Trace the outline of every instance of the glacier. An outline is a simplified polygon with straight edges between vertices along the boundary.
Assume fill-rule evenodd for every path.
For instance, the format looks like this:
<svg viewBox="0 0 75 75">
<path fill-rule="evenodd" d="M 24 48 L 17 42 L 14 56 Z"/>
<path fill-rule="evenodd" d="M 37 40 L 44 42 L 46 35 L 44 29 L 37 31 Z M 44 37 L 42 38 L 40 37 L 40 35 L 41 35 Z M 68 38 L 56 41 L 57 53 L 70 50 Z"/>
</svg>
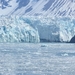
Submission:
<svg viewBox="0 0 75 75">
<path fill-rule="evenodd" d="M 37 42 L 70 42 L 71 40 L 75 35 L 75 19 L 70 17 L 59 17 L 53 16 L 55 17 L 38 16 L 18 16 L 13 15 L 9 16 L 0 16 L 0 42 L 34 42 L 32 43 Z"/>
<path fill-rule="evenodd" d="M 24 16 L 20 18 L 22 19 L 22 20 L 27 23 L 31 25 L 32 27 L 37 28 L 39 33 L 41 43 L 42 42 L 70 42 L 70 40 L 74 37 L 75 33 L 75 19 L 72 17 L 63 17 L 59 16 L 59 17 L 54 16 L 52 17 L 48 16 L 50 17 L 42 16 L 36 16 L 38 17 L 31 16 L 33 17 L 27 16 L 29 17 Z"/>
<path fill-rule="evenodd" d="M 18 19 L 18 16 L 17 18 L 14 16 L 0 16 L 0 42 L 23 42 L 21 43 L 25 42 L 28 43 L 26 42 L 35 43 L 40 42 L 38 31 L 36 30 L 28 24 L 23 22 L 22 20 Z"/>
</svg>

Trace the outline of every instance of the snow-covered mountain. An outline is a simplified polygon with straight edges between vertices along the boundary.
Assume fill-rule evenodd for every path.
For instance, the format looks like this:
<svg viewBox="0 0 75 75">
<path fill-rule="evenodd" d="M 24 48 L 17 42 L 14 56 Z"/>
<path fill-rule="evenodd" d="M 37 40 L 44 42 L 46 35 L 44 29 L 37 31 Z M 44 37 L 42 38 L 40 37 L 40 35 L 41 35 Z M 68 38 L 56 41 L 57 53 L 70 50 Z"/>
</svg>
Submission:
<svg viewBox="0 0 75 75">
<path fill-rule="evenodd" d="M 35 16 L 40 15 L 46 16 L 44 15 L 49 16 L 55 15 L 58 16 L 75 16 L 75 0 L 0 0 L 0 15 L 12 15 L 10 14 L 19 15 L 31 15 L 29 16 L 33 15 L 37 15 Z"/>
</svg>

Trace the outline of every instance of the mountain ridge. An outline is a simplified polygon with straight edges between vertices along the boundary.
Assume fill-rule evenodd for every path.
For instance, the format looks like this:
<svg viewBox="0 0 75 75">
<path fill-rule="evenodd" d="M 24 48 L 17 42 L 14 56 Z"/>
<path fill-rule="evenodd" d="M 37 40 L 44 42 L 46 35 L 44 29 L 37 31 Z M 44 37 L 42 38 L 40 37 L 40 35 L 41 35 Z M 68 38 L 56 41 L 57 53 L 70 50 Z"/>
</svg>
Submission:
<svg viewBox="0 0 75 75">
<path fill-rule="evenodd" d="M 23 15 L 28 16 L 26 15 L 32 16 L 30 15 L 35 16 L 40 16 L 38 15 L 45 16 L 74 16 L 75 14 L 75 7 L 74 9 L 75 4 L 75 0 L 24 0 L 26 1 L 22 0 L 0 0 L 0 11 L 1 11 L 0 15 Z"/>
</svg>

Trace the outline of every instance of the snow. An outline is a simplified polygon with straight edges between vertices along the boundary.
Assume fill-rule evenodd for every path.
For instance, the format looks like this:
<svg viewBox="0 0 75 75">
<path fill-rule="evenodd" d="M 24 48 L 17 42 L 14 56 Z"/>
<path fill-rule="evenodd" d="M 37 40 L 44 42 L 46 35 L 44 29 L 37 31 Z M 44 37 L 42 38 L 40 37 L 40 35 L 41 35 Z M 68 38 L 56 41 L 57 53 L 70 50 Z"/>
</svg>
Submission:
<svg viewBox="0 0 75 75">
<path fill-rule="evenodd" d="M 25 23 L 17 17 L 18 18 L 11 16 L 1 16 L 0 19 L 0 42 L 32 42 L 30 43 L 34 42 L 32 43 L 39 42 L 40 42 L 38 31 L 36 30 L 28 24 L 26 23 Z"/>
<path fill-rule="evenodd" d="M 11 14 L 18 15 L 26 15 L 24 16 L 31 15 L 29 16 L 34 15 L 32 16 L 36 15 L 35 16 L 41 15 L 46 16 L 55 16 L 53 15 L 58 16 L 70 16 L 75 17 L 75 7 L 74 9 L 75 5 L 75 1 L 73 0 L 18 0 L 20 1 L 16 0 L 1 0 L 0 3 L 0 12 L 1 10 L 0 15 L 13 15 Z M 26 11 L 29 10 L 28 12 Z"/>
</svg>

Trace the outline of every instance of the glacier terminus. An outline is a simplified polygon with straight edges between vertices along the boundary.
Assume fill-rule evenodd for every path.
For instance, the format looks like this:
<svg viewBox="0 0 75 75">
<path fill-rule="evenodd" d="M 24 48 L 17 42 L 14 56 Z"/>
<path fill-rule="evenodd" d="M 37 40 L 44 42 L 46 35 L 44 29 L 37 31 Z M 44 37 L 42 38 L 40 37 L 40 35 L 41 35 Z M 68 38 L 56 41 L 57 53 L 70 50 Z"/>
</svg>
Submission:
<svg viewBox="0 0 75 75">
<path fill-rule="evenodd" d="M 15 16 L 11 15 L 13 16 L 0 16 L 0 42 L 36 42 L 34 43 L 41 42 L 70 42 L 75 35 L 75 20 L 74 18 L 66 17 L 48 17 L 36 16 L 38 17 L 34 16 L 29 17 L 31 16 L 17 16 L 13 15 Z"/>
</svg>

